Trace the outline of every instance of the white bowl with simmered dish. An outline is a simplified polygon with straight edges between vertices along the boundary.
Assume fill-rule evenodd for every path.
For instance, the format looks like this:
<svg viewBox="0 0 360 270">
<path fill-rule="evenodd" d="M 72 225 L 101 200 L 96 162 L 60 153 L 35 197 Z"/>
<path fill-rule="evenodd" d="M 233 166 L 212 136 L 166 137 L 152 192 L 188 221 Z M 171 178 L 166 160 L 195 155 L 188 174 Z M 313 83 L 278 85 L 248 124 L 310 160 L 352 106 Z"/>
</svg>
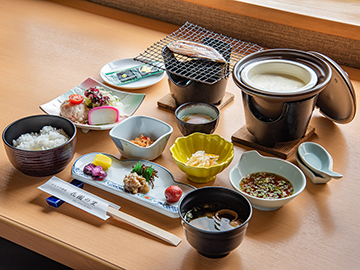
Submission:
<svg viewBox="0 0 360 270">
<path fill-rule="evenodd" d="M 173 131 L 173 128 L 168 124 L 158 119 L 146 116 L 142 116 L 132 116 L 124 120 L 110 130 L 109 134 L 122 156 L 129 159 L 133 158 L 137 159 L 154 160 L 162 154 Z"/>
<path fill-rule="evenodd" d="M 238 162 L 231 170 L 229 174 L 230 182 L 234 189 L 241 193 L 250 201 L 254 208 L 265 211 L 270 211 L 277 210 L 297 197 L 306 187 L 306 178 L 302 171 L 296 166 L 290 162 L 279 158 L 262 156 L 257 151 L 253 150 L 243 153 Z"/>
</svg>

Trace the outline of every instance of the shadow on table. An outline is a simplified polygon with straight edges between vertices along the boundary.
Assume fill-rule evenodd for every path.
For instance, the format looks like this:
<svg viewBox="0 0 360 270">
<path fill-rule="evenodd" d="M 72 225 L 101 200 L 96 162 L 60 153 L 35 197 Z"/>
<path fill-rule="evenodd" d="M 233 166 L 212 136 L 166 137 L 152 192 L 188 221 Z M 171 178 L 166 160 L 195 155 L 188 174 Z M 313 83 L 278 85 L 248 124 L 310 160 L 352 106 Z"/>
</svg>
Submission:
<svg viewBox="0 0 360 270">
<path fill-rule="evenodd" d="M 40 269 L 65 270 L 69 270 L 71 269 L 59 263 L 30 250 L 18 245 L 3 238 L 0 238 L 0 266 L 1 270 L 7 270 Z"/>
</svg>

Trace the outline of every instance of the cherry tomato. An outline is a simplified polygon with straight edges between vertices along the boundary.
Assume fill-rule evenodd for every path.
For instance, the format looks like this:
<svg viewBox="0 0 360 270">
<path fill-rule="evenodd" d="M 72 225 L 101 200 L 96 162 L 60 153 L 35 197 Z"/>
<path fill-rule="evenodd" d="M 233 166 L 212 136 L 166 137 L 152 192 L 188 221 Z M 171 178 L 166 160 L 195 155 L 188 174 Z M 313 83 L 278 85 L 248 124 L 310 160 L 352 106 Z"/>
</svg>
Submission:
<svg viewBox="0 0 360 270">
<path fill-rule="evenodd" d="M 171 186 L 169 186 L 165 191 L 165 197 L 168 202 L 176 202 L 181 198 L 182 194 L 182 189 L 180 187 L 173 185 Z"/>
<path fill-rule="evenodd" d="M 69 101 L 73 104 L 78 104 L 82 103 L 84 99 L 83 96 L 82 96 L 78 94 L 73 94 L 69 96 Z"/>
</svg>

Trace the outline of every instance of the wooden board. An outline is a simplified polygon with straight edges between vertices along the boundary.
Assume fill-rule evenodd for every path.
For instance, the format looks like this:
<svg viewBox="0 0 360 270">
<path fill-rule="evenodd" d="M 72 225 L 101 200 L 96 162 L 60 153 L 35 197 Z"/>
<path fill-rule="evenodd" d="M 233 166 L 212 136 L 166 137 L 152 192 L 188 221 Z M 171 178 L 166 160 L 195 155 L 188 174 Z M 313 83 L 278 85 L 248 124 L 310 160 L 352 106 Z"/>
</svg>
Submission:
<svg viewBox="0 0 360 270">
<path fill-rule="evenodd" d="M 158 104 L 158 107 L 169 110 L 174 111 L 177 109 L 177 106 L 175 101 L 171 94 L 169 93 L 158 101 L 157 106 Z M 217 109 L 221 109 L 231 102 L 234 98 L 234 94 L 227 92 L 225 92 L 225 94 L 220 104 L 216 105 L 219 108 Z"/>
<path fill-rule="evenodd" d="M 233 143 L 248 146 L 258 150 L 266 152 L 272 154 L 281 158 L 286 159 L 292 155 L 296 150 L 299 145 L 303 142 L 309 139 L 315 132 L 315 128 L 311 126 L 308 126 L 307 130 L 304 136 L 300 139 L 286 142 L 276 143 L 273 147 L 269 147 L 261 145 L 257 143 L 255 138 L 247 129 L 245 125 L 233 134 L 231 138 Z"/>
</svg>

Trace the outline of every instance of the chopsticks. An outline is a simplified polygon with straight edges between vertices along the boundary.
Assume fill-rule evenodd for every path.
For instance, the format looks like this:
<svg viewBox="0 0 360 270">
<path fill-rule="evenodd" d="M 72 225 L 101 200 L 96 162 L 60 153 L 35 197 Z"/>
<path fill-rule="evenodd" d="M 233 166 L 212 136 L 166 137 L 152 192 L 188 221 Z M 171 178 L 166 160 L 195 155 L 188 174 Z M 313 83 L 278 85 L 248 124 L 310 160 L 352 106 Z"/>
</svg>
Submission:
<svg viewBox="0 0 360 270">
<path fill-rule="evenodd" d="M 162 229 L 151 224 L 136 218 L 123 212 L 117 210 L 109 205 L 107 209 L 107 213 L 108 215 L 118 219 L 121 221 L 130 225 L 145 232 L 162 240 L 175 246 L 177 246 L 181 241 L 181 239 L 175 235 L 168 232 Z"/>
<path fill-rule="evenodd" d="M 102 219 L 106 220 L 112 216 L 117 219 L 147 233 L 175 246 L 176 246 L 182 241 L 179 237 L 153 225 L 117 210 L 121 207 L 114 204 L 84 190 L 77 186 L 72 181 L 72 184 L 66 182 L 55 176 L 54 176 L 45 183 L 38 187 L 39 189 L 52 195 L 53 196 L 47 199 L 48 204 L 54 207 L 59 207 L 64 201 Z"/>
</svg>

